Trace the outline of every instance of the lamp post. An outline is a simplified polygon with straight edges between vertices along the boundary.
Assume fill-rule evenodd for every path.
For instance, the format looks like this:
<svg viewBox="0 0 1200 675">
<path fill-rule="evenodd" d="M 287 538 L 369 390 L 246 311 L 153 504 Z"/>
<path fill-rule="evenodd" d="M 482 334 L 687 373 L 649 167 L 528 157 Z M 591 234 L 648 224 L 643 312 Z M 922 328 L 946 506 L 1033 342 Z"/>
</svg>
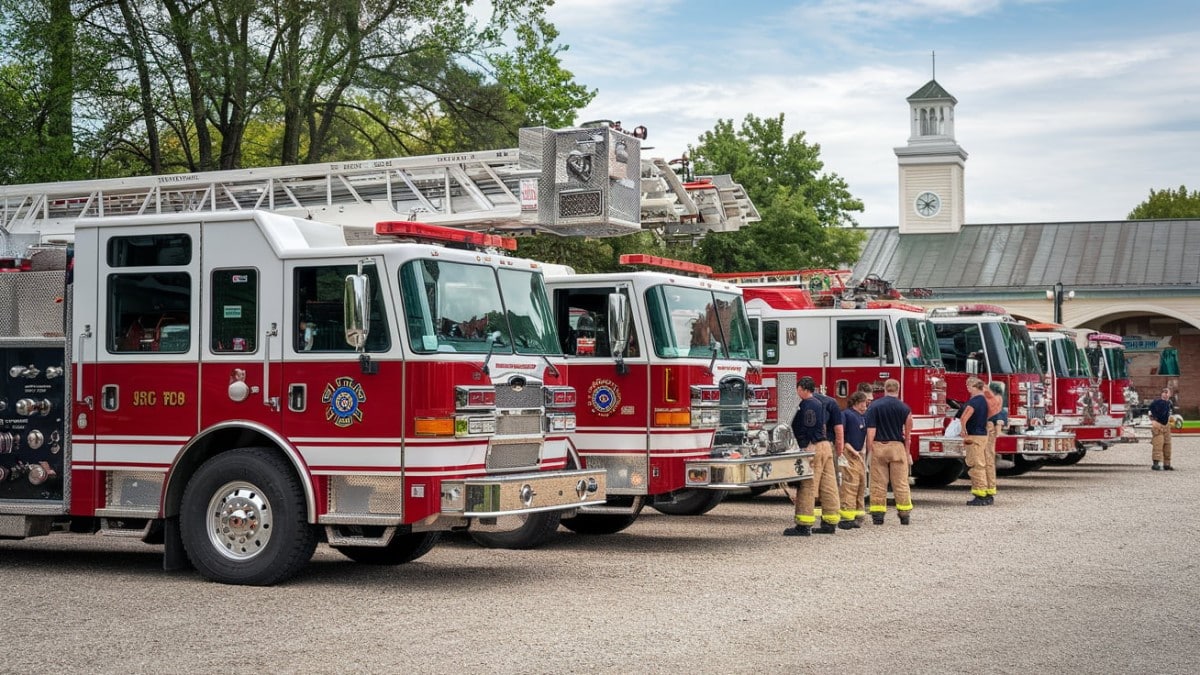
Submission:
<svg viewBox="0 0 1200 675">
<path fill-rule="evenodd" d="M 1075 294 L 1073 290 L 1064 292 L 1064 284 L 1060 281 L 1054 284 L 1054 289 L 1046 291 L 1046 298 L 1054 303 L 1054 323 L 1058 324 L 1062 324 L 1062 305 L 1064 301 L 1074 298 Z"/>
</svg>

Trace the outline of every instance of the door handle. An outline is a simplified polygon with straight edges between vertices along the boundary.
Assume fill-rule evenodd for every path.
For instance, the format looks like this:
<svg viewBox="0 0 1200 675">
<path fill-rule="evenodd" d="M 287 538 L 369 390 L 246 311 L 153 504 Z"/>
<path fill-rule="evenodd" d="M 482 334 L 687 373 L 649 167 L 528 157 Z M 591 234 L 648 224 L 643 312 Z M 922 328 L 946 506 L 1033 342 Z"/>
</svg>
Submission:
<svg viewBox="0 0 1200 675">
<path fill-rule="evenodd" d="M 288 396 L 288 409 L 292 412 L 304 412 L 306 409 L 306 402 L 307 384 L 293 384 L 289 385 Z"/>
</svg>

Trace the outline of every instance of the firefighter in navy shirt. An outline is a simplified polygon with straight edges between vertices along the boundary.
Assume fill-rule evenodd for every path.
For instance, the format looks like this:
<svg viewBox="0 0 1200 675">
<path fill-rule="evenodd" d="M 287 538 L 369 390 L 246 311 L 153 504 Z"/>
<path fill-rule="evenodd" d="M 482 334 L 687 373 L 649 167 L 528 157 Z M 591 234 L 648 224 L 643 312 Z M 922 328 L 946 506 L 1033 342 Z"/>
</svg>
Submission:
<svg viewBox="0 0 1200 675">
<path fill-rule="evenodd" d="M 792 421 L 792 430 L 800 448 L 815 452 L 812 460 L 813 478 L 798 484 L 795 507 L 795 526 L 784 531 L 785 536 L 809 536 L 816 521 L 814 514 L 816 494 L 820 494 L 823 524 L 816 531 L 820 533 L 831 534 L 836 532 L 840 507 L 838 498 L 832 445 L 826 438 L 827 413 L 824 405 L 815 396 L 815 381 L 806 375 L 799 380 L 797 390 L 801 402 Z"/>
<path fill-rule="evenodd" d="M 839 497 L 839 504 L 841 504 L 841 478 L 839 467 L 844 445 L 844 426 L 842 410 L 835 399 L 824 394 L 819 390 L 814 392 L 814 396 L 824 405 L 826 413 L 826 440 L 831 443 L 835 480 L 834 484 L 838 491 Z M 856 526 L 853 521 L 854 515 L 852 510 L 848 511 L 844 508 L 839 507 L 839 518 L 835 525 L 841 529 L 852 529 Z M 814 516 L 822 519 L 823 523 L 828 523 L 821 508 L 814 508 Z"/>
<path fill-rule="evenodd" d="M 1160 393 L 1160 398 L 1152 402 L 1149 407 L 1152 427 L 1152 470 L 1174 470 L 1171 464 L 1171 437 L 1170 418 L 1172 409 L 1170 388 L 1163 388 Z"/>
<path fill-rule="evenodd" d="M 870 511 L 874 525 L 883 524 L 886 515 L 888 483 L 890 482 L 899 519 L 902 525 L 909 525 L 912 507 L 909 479 L 909 467 L 911 460 L 909 447 L 912 425 L 911 408 L 899 399 L 899 382 L 894 379 L 887 379 L 884 386 L 884 397 L 873 401 L 867 409 L 865 419 L 867 430 L 866 445 L 871 464 L 870 473 Z"/>
<path fill-rule="evenodd" d="M 866 470 L 864 457 L 867 429 L 864 415 L 868 408 L 869 396 L 861 391 L 857 391 L 849 397 L 847 408 L 842 412 L 844 433 L 844 441 L 842 455 L 846 462 L 842 469 L 842 478 L 840 496 L 843 522 L 852 522 L 854 527 L 859 527 L 865 514 L 864 501 L 866 490 Z"/>
<path fill-rule="evenodd" d="M 988 495 L 986 457 L 988 438 L 988 405 L 984 395 L 985 383 L 977 377 L 969 377 L 966 383 L 971 397 L 959 411 L 958 416 L 961 422 L 966 455 L 966 462 L 971 483 L 971 490 L 973 498 L 966 504 L 976 506 L 991 505 L 994 498 Z"/>
</svg>

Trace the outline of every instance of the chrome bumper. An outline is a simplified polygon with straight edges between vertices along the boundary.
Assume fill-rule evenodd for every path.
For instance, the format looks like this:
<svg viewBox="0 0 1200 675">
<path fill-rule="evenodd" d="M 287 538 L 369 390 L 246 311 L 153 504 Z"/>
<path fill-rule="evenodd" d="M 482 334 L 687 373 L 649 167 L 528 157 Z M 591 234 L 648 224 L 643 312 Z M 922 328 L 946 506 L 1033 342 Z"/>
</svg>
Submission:
<svg viewBox="0 0 1200 675">
<path fill-rule="evenodd" d="M 919 457 L 938 458 L 966 458 L 965 447 L 963 437 L 929 436 L 919 436 Z"/>
<path fill-rule="evenodd" d="M 490 518 L 550 511 L 570 510 L 585 505 L 606 502 L 606 472 L 602 470 L 584 470 L 546 472 L 444 481 L 441 485 L 441 515 L 474 518 Z"/>
<path fill-rule="evenodd" d="M 687 461 L 685 465 L 685 487 L 690 488 L 730 489 L 770 485 L 782 482 L 793 482 L 812 478 L 811 459 L 814 453 L 807 451 L 797 451 L 783 454 L 736 458 L 717 458 Z"/>
</svg>

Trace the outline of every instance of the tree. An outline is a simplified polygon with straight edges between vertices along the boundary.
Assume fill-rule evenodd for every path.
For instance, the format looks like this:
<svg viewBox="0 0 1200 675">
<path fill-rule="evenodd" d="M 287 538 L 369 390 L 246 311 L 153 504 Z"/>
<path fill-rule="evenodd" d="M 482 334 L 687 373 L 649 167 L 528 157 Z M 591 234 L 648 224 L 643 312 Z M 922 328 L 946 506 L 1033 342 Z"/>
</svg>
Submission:
<svg viewBox="0 0 1200 675">
<path fill-rule="evenodd" d="M 852 214 L 864 210 L 862 202 L 852 196 L 844 180 L 836 174 L 823 172 L 819 145 L 806 142 L 803 131 L 785 139 L 783 114 L 771 119 L 748 115 L 736 131 L 731 120 L 719 120 L 714 129 L 701 135 L 698 146 L 688 147 L 696 175 L 728 174 L 745 188 L 748 196 L 757 207 L 763 220 L 731 233 L 714 233 L 703 237 L 694 258 L 720 271 L 735 271 L 835 267 L 857 261 L 864 236 Z"/>
<path fill-rule="evenodd" d="M 1159 191 L 1151 189 L 1148 199 L 1134 208 L 1126 218 L 1132 220 L 1182 218 L 1200 218 L 1200 191 L 1193 190 L 1189 193 L 1185 185 L 1181 185 L 1176 192 L 1169 188 Z"/>
</svg>

